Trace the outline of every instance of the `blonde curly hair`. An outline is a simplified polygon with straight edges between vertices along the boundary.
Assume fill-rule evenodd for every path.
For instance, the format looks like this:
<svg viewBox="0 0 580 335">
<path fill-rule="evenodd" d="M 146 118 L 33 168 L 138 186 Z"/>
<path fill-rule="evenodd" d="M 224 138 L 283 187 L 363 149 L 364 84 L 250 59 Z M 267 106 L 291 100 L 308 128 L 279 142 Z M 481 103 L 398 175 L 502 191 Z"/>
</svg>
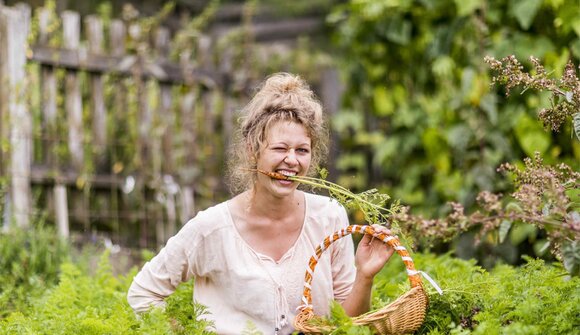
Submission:
<svg viewBox="0 0 580 335">
<path fill-rule="evenodd" d="M 230 148 L 228 164 L 227 163 L 230 189 L 234 195 L 252 187 L 256 178 L 255 172 L 248 171 L 248 169 L 255 169 L 260 150 L 265 143 L 268 131 L 273 124 L 282 121 L 290 121 L 298 123 L 304 126 L 311 141 L 311 164 L 307 174 L 312 176 L 327 157 L 329 136 L 327 125 L 321 104 L 306 82 L 298 76 L 290 73 L 275 73 L 267 78 L 258 88 L 257 92 L 246 106 L 240 112 L 239 126 Z"/>
</svg>

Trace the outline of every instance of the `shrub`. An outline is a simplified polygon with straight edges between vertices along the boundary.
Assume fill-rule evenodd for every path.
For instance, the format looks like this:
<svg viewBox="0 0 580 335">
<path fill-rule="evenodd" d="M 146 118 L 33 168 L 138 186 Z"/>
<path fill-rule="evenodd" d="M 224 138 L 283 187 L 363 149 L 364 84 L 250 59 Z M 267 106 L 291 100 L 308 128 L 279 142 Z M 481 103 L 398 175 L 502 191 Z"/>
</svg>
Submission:
<svg viewBox="0 0 580 335">
<path fill-rule="evenodd" d="M 33 227 L 25 229 L 12 228 L 0 234 L 0 288 L 0 320 L 9 313 L 16 310 L 26 309 L 31 300 L 43 293 L 46 288 L 55 285 L 58 279 L 59 269 L 62 263 L 69 258 L 69 247 L 67 242 L 60 239 L 52 228 L 45 227 L 41 222 Z"/>
</svg>

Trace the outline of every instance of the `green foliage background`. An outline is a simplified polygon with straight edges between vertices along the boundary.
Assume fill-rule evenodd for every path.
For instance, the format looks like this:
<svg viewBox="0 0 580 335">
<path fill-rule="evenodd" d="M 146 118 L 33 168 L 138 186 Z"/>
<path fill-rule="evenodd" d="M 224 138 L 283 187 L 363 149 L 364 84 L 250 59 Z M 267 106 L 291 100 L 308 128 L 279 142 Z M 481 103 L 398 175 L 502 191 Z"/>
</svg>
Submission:
<svg viewBox="0 0 580 335">
<path fill-rule="evenodd" d="M 336 7 L 328 19 L 334 30 L 334 38 L 344 58 L 341 64 L 344 80 L 347 84 L 343 111 L 333 119 L 334 128 L 341 136 L 342 153 L 336 164 L 342 173 L 338 183 L 354 189 L 377 187 L 418 211 L 433 216 L 445 211 L 446 201 L 459 201 L 468 208 L 473 205 L 476 194 L 481 190 L 507 191 L 506 180 L 497 175 L 496 168 L 501 162 L 520 162 L 525 157 L 539 151 L 547 164 L 563 162 L 578 170 L 580 159 L 580 143 L 571 137 L 572 127 L 570 122 L 558 133 L 552 134 L 543 129 L 535 114 L 542 108 L 549 106 L 548 95 L 526 92 L 506 99 L 500 87 L 490 87 L 490 76 L 483 59 L 487 54 L 499 58 L 512 54 L 525 61 L 531 55 L 538 57 L 548 69 L 559 75 L 569 59 L 577 64 L 580 57 L 580 7 L 576 0 L 470 1 L 439 0 L 435 1 L 390 1 L 354 0 Z"/>
</svg>

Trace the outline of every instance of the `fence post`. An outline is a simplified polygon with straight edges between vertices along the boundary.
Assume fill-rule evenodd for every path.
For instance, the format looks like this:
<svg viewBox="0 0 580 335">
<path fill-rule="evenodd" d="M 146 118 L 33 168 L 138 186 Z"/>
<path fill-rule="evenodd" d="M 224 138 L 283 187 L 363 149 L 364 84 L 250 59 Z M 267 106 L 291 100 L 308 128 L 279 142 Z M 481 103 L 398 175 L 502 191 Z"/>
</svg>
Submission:
<svg viewBox="0 0 580 335">
<path fill-rule="evenodd" d="M 30 20 L 30 8 L 26 5 L 20 5 L 16 8 L 0 7 L 0 106 L 1 134 L 0 141 L 4 141 L 8 134 L 9 152 L 2 152 L 2 162 L 9 160 L 7 171 L 10 179 L 10 196 L 13 216 L 16 224 L 21 227 L 29 226 L 31 207 L 30 176 L 30 169 L 32 154 L 32 121 L 30 113 L 25 104 L 27 87 L 25 81 L 26 75 L 25 68 L 26 62 L 27 42 Z"/>
</svg>

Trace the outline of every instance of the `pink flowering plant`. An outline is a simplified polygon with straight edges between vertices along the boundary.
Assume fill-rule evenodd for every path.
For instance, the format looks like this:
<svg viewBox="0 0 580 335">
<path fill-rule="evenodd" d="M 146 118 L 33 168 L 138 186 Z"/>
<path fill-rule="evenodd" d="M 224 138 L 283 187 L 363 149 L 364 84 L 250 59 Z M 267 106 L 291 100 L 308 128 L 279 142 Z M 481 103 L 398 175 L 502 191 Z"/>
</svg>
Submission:
<svg viewBox="0 0 580 335">
<path fill-rule="evenodd" d="M 498 85 L 503 85 L 506 91 L 506 95 L 509 96 L 511 91 L 517 87 L 523 87 L 524 92 L 529 89 L 534 89 L 540 91 L 549 91 L 552 93 L 551 100 L 551 107 L 541 109 L 538 115 L 545 128 L 555 131 L 559 131 L 561 125 L 569 119 L 572 119 L 574 130 L 578 139 L 580 140 L 580 81 L 576 72 L 576 68 L 572 62 L 568 62 L 564 70 L 562 77 L 558 79 L 550 78 L 549 74 L 537 58 L 531 56 L 530 61 L 533 65 L 533 71 L 529 72 L 525 71 L 523 66 L 515 56 L 511 55 L 498 60 L 490 56 L 485 57 L 485 61 L 495 73 L 492 79 L 492 83 Z"/>
</svg>

